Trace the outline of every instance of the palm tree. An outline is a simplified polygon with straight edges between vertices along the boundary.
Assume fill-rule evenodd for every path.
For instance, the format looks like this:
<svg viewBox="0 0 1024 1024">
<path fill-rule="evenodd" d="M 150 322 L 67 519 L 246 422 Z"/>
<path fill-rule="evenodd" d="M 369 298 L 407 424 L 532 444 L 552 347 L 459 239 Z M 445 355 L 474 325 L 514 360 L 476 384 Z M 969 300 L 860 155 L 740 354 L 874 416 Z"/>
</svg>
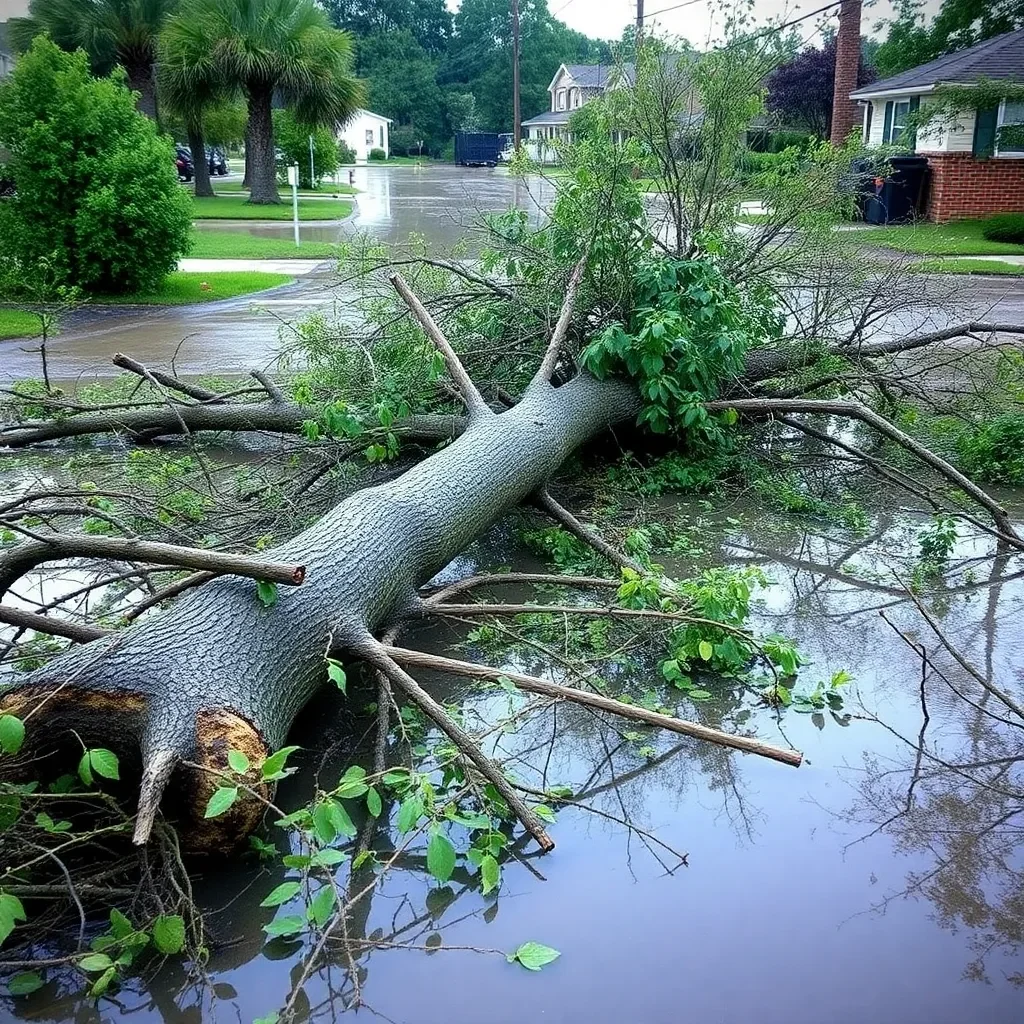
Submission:
<svg viewBox="0 0 1024 1024">
<path fill-rule="evenodd" d="M 29 17 L 10 19 L 10 32 L 16 47 L 26 49 L 34 35 L 45 32 L 64 50 L 82 48 L 88 54 L 95 74 L 107 74 L 115 65 L 121 65 L 126 71 L 130 87 L 139 94 L 138 109 L 155 120 L 157 112 L 155 70 L 157 39 L 166 19 L 177 6 L 179 0 L 30 0 Z"/>
<path fill-rule="evenodd" d="M 311 0 L 183 0 L 177 14 L 168 21 L 168 34 L 189 36 L 188 56 L 181 61 L 175 72 L 185 83 L 192 74 L 198 83 L 216 78 L 245 94 L 248 109 L 247 156 L 251 203 L 279 203 L 271 111 L 276 99 L 293 109 L 302 121 L 332 126 L 349 118 L 361 101 L 361 88 L 352 72 L 352 50 L 348 34 L 332 28 L 326 14 Z"/>
</svg>

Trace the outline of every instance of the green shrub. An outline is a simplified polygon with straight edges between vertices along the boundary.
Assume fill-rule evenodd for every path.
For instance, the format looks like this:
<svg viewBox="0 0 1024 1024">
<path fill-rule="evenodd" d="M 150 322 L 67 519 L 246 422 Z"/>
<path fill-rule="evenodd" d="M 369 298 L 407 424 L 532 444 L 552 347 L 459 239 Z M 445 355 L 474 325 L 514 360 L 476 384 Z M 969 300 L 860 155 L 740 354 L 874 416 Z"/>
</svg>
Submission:
<svg viewBox="0 0 1024 1024">
<path fill-rule="evenodd" d="M 154 288 L 187 250 L 191 231 L 191 200 L 178 184 L 170 140 L 159 135 L 153 122 L 139 112 L 119 70 L 107 78 L 92 78 L 84 52 L 64 53 L 46 37 L 37 37 L 10 77 L 0 88 L 0 146 L 10 150 L 9 170 L 18 190 L 15 196 L 4 201 L 0 227 L 6 252 L 29 266 L 43 257 L 51 260 L 59 279 L 92 292 L 123 293 Z"/>
<path fill-rule="evenodd" d="M 384 149 L 380 148 L 374 148 L 369 151 L 368 158 L 371 161 L 384 161 L 387 159 L 387 155 Z"/>
<path fill-rule="evenodd" d="M 996 215 L 983 221 L 982 230 L 983 237 L 990 241 L 1020 244 L 1024 244 L 1024 213 L 1008 213 Z"/>
<path fill-rule="evenodd" d="M 299 174 L 299 186 L 306 189 L 318 187 L 324 177 L 334 173 L 339 165 L 339 149 L 333 133 L 328 128 L 313 126 L 299 121 L 291 110 L 275 110 L 273 115 L 275 142 L 283 157 L 279 162 L 279 176 L 287 180 L 287 165 L 298 164 Z M 313 171 L 315 177 L 311 178 L 310 157 L 310 136 L 313 140 Z"/>
<path fill-rule="evenodd" d="M 337 146 L 338 160 L 341 165 L 348 165 L 356 163 L 356 153 L 343 139 L 338 141 Z"/>
<path fill-rule="evenodd" d="M 1024 485 L 1024 415 L 1016 413 L 1004 413 L 982 424 L 974 432 L 962 434 L 957 441 L 960 466 L 967 474 L 989 482 L 1017 485 Z"/>
</svg>

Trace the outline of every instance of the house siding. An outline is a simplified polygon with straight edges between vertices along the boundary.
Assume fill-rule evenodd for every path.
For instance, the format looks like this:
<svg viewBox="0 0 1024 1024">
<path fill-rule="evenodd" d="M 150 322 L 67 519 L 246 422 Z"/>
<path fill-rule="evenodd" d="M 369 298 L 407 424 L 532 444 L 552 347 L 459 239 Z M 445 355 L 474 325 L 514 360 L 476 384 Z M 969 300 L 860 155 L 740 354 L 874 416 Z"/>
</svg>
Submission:
<svg viewBox="0 0 1024 1024">
<path fill-rule="evenodd" d="M 994 158 L 981 160 L 973 157 L 970 152 L 926 153 L 931 171 L 931 178 L 927 216 L 930 220 L 941 223 L 957 220 L 983 217 L 1002 212 L 1024 212 L 1024 161 Z"/>
</svg>

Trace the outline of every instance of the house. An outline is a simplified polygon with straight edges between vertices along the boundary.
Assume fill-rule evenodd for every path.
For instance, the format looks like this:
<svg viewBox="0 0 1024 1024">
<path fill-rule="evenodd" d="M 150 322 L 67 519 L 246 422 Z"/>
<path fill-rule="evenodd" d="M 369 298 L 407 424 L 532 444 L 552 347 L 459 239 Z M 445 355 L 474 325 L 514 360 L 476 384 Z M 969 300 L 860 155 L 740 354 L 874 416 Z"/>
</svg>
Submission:
<svg viewBox="0 0 1024 1024">
<path fill-rule="evenodd" d="M 568 65 L 563 63 L 558 69 L 548 88 L 551 109 L 521 123 L 523 140 L 531 157 L 541 162 L 554 162 L 554 150 L 549 145 L 552 140 L 564 137 L 567 133 L 567 126 L 572 114 L 590 100 L 604 94 L 606 90 L 630 84 L 634 75 L 634 65 Z"/>
<path fill-rule="evenodd" d="M 389 133 L 392 120 L 364 109 L 359 108 L 348 121 L 338 127 L 336 134 L 338 141 L 344 141 L 355 153 L 357 163 L 366 163 L 373 149 L 382 149 L 386 157 L 390 157 L 390 146 Z"/>
<path fill-rule="evenodd" d="M 911 114 L 941 101 L 943 88 L 952 86 L 974 88 L 986 82 L 985 94 L 992 97 L 991 85 L 1024 85 L 1024 28 L 1001 35 L 854 91 L 850 96 L 863 106 L 863 139 L 868 146 L 906 143 L 927 159 L 931 172 L 927 217 L 937 223 L 989 215 L 1000 212 L 1024 212 L 1024 138 L 1010 138 L 1002 129 L 1024 124 L 1024 102 L 1005 98 L 978 106 L 967 106 L 954 115 L 944 112 L 912 136 L 907 122 Z"/>
<path fill-rule="evenodd" d="M 0 20 L 0 79 L 9 75 L 17 58 L 10 43 L 8 19 L 16 17 L 25 17 L 29 15 L 28 0 L 0 0 L 0 14 L 4 20 Z"/>
</svg>

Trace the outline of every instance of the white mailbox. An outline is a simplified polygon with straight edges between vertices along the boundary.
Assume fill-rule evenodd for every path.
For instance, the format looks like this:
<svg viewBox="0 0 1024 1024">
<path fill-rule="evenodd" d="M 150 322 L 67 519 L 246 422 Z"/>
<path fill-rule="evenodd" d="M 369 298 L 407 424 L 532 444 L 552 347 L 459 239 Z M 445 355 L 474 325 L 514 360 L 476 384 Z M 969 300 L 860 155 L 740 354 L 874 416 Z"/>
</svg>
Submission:
<svg viewBox="0 0 1024 1024">
<path fill-rule="evenodd" d="M 298 164 L 294 164 L 288 166 L 288 185 L 294 187 L 298 185 Z"/>
</svg>

